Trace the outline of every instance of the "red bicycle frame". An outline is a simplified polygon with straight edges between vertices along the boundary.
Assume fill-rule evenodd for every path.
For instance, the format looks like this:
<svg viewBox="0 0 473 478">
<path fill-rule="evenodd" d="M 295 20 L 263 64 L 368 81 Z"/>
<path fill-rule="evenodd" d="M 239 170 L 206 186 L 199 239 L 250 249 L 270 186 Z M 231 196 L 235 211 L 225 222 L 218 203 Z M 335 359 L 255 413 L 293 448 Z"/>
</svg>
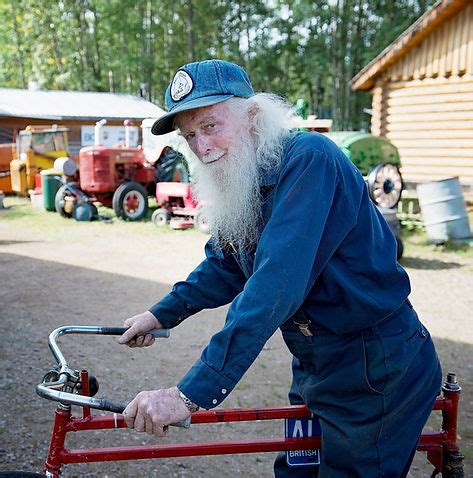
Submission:
<svg viewBox="0 0 473 478">
<path fill-rule="evenodd" d="M 198 443 L 183 443 L 85 449 L 65 449 L 66 436 L 70 432 L 122 428 L 127 428 L 123 418 L 116 413 L 112 416 L 92 416 L 90 407 L 79 403 L 83 410 L 83 417 L 73 417 L 70 403 L 90 397 L 88 371 L 81 371 L 78 379 L 82 387 L 82 395 L 73 400 L 71 393 L 62 393 L 59 401 L 66 400 L 66 404 L 60 403 L 57 408 L 49 451 L 45 464 L 45 475 L 49 478 L 59 478 L 61 467 L 66 464 L 77 463 L 194 456 L 318 449 L 322 446 L 320 437 L 258 439 L 235 441 L 221 441 Z M 433 410 L 442 412 L 442 425 L 439 431 L 422 433 L 417 447 L 418 451 L 427 452 L 427 458 L 435 468 L 434 474 L 441 473 L 444 478 L 463 478 L 463 458 L 457 445 L 457 429 L 458 407 L 461 389 L 456 380 L 455 374 L 449 373 L 446 381 L 442 388 L 442 395 L 436 399 Z M 272 407 L 249 409 L 216 409 L 208 411 L 200 411 L 192 414 L 192 424 L 232 422 L 297 418 L 310 418 L 313 414 L 303 405 L 296 406 Z M 67 364 L 59 350 L 49 344 L 63 370 L 67 369 Z M 94 403 L 91 407 L 105 409 L 101 400 L 89 398 Z M 108 409 L 123 410 L 124 404 L 112 404 Z M 76 326 L 72 332 L 67 331 L 61 333 L 73 333 L 80 329 Z M 85 333 L 111 333 L 113 332 L 83 332 Z M 118 329 L 102 328 L 115 331 L 115 336 Z"/>
</svg>

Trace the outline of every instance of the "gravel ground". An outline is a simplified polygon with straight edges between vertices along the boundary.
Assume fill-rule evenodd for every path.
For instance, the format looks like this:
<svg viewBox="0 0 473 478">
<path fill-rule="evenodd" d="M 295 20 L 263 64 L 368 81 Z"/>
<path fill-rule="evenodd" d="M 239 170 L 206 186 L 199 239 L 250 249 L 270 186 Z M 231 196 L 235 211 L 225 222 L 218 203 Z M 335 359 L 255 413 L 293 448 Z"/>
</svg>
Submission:
<svg viewBox="0 0 473 478">
<path fill-rule="evenodd" d="M 159 232 L 150 223 L 128 224 L 121 222 L 74 223 L 51 213 L 33 211 L 27 202 L 6 199 L 5 204 L 12 207 L 0 211 L 0 262 L 2 285 L 0 289 L 1 349 L 2 369 L 0 402 L 1 460 L 0 469 L 40 470 L 47 453 L 55 405 L 34 395 L 34 387 L 54 362 L 46 344 L 49 331 L 61 325 L 121 325 L 126 317 L 142 311 L 167 292 L 173 282 L 183 278 L 201 259 L 206 236 L 192 230 Z M 434 337 L 445 372 L 455 371 L 463 388 L 459 426 L 459 443 L 466 457 L 465 476 L 473 476 L 473 328 L 471 324 L 473 305 L 473 257 L 471 253 L 441 252 L 407 245 L 403 265 L 408 269 L 413 285 L 411 300 Z M 173 331 L 171 338 L 145 350 L 120 348 L 113 337 L 75 336 L 64 337 L 61 342 L 66 357 L 73 368 L 86 368 L 99 379 L 101 388 L 99 395 L 125 402 L 141 390 L 173 385 L 195 360 L 211 335 L 221 327 L 225 316 L 225 307 L 212 311 L 202 312 Z M 63 470 L 64 477 L 186 477 L 190 476 L 223 477 L 245 476 L 252 477 L 271 476 L 273 454 L 254 454 L 68 465 Z M 253 407 L 285 404 L 290 378 L 289 355 L 278 333 L 267 344 L 262 353 L 235 390 L 224 403 L 224 407 Z M 172 429 L 163 443 L 180 441 L 199 442 L 220 439 L 244 439 L 254 436 L 281 436 L 283 423 L 255 423 L 196 425 L 188 431 Z M 156 439 L 126 430 L 73 433 L 65 445 L 72 448 L 155 443 Z M 428 477 L 432 471 L 424 453 L 418 453 L 410 473 L 410 477 Z M 434 412 L 429 423 L 430 427 L 438 428 L 440 417 Z"/>
</svg>

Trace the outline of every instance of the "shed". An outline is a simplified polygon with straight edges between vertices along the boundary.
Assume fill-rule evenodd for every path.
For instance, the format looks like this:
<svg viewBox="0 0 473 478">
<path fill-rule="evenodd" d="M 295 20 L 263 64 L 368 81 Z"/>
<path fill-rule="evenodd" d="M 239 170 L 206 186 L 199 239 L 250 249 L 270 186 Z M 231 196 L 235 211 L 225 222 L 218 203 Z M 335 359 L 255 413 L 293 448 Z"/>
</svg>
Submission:
<svg viewBox="0 0 473 478">
<path fill-rule="evenodd" d="M 156 118 L 161 116 L 165 113 L 160 107 L 140 97 L 132 95 L 95 92 L 56 91 L 0 88 L 0 143 L 14 143 L 17 132 L 29 125 L 47 125 L 58 124 L 69 128 L 69 146 L 71 154 L 75 157 L 83 143 L 83 132 L 84 128 L 90 129 L 98 120 L 107 119 L 107 125 L 116 126 L 122 126 L 125 120 L 131 120 L 139 127 L 143 119 L 151 117 Z"/>
<path fill-rule="evenodd" d="M 352 79 L 352 89 L 372 92 L 372 113 L 371 130 L 373 134 L 387 137 L 398 149 L 401 157 L 403 177 L 408 186 L 458 175 L 466 197 L 473 200 L 473 0 L 440 0 Z"/>
</svg>

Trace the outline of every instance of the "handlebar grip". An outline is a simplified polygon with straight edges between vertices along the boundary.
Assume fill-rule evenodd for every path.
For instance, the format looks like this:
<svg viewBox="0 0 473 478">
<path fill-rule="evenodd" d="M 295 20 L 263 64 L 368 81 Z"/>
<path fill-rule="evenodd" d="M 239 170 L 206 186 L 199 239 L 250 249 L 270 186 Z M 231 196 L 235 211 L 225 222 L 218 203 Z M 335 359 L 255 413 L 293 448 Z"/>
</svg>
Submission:
<svg viewBox="0 0 473 478">
<path fill-rule="evenodd" d="M 116 402 L 103 398 L 104 399 L 99 399 L 101 403 L 100 404 L 100 409 L 116 413 L 122 414 L 125 409 L 127 405 L 128 404 L 117 402 Z"/>
<path fill-rule="evenodd" d="M 122 414 L 128 404 L 118 402 L 114 402 L 105 398 L 102 399 L 99 399 L 101 403 L 100 404 L 100 409 L 116 413 Z M 191 423 L 191 417 L 189 417 L 181 422 L 170 424 L 170 426 L 185 428 L 189 428 Z"/>
<path fill-rule="evenodd" d="M 150 334 L 157 338 L 169 338 L 170 334 L 170 329 L 160 328 L 156 328 L 149 331 L 144 334 L 140 334 L 134 337 L 135 338 L 142 335 L 146 335 Z M 123 335 L 128 328 L 126 327 L 101 327 L 100 333 L 104 335 Z"/>
</svg>

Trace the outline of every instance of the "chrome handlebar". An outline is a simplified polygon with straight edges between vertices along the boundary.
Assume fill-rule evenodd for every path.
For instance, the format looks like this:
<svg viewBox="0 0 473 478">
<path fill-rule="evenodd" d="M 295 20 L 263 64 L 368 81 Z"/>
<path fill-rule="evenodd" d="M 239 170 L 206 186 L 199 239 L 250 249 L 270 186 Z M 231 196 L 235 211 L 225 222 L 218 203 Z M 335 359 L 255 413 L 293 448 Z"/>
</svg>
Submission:
<svg viewBox="0 0 473 478">
<path fill-rule="evenodd" d="M 36 393 L 41 397 L 68 405 L 75 405 L 97 409 L 117 413 L 122 413 L 127 404 L 112 401 L 105 398 L 96 398 L 88 396 L 71 393 L 79 378 L 78 373 L 70 368 L 57 343 L 57 339 L 62 335 L 71 334 L 121 335 L 128 329 L 124 327 L 69 326 L 64 326 L 56 329 L 51 332 L 48 339 L 48 345 L 58 365 L 57 376 L 57 380 L 48 381 L 44 381 L 36 386 Z M 145 334 L 151 334 L 158 338 L 168 338 L 170 335 L 170 329 L 153 329 Z M 190 418 L 179 423 L 171 424 L 175 426 L 187 428 L 190 426 Z"/>
</svg>

